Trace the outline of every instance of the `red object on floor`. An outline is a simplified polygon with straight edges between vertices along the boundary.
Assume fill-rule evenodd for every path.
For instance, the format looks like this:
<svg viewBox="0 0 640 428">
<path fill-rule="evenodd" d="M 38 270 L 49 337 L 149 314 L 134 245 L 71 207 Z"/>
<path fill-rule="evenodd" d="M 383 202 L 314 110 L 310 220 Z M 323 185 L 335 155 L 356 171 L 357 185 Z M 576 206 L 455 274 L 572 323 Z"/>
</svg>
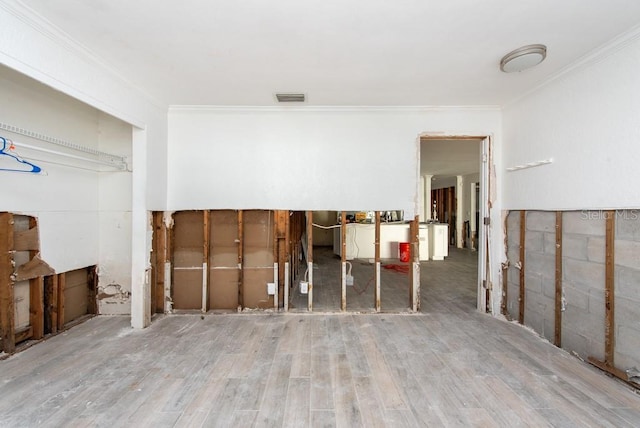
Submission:
<svg viewBox="0 0 640 428">
<path fill-rule="evenodd" d="M 408 265 L 388 264 L 387 265 L 383 265 L 384 268 L 389 270 L 393 270 L 400 273 L 404 273 L 405 274 L 409 272 L 409 267 Z"/>
<path fill-rule="evenodd" d="M 401 262 L 409 262 L 410 258 L 410 243 L 403 242 L 399 242 L 399 258 Z"/>
</svg>

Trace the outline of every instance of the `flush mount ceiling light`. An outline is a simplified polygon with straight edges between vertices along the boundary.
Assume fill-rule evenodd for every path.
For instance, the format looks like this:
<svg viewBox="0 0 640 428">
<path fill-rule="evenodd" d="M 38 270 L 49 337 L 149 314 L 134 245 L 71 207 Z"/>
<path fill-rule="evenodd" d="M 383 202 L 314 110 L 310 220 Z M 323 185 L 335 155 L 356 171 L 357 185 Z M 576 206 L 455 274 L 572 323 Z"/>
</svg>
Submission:
<svg viewBox="0 0 640 428">
<path fill-rule="evenodd" d="M 285 102 L 304 102 L 305 100 L 305 94 L 301 93 L 275 93 L 277 101 L 282 103 Z"/>
<path fill-rule="evenodd" d="M 516 72 L 520 72 L 526 70 L 535 66 L 542 62 L 546 57 L 547 49 L 545 45 L 539 44 L 532 44 L 517 49 L 509 53 L 502 58 L 500 62 L 500 70 L 507 73 Z"/>
</svg>

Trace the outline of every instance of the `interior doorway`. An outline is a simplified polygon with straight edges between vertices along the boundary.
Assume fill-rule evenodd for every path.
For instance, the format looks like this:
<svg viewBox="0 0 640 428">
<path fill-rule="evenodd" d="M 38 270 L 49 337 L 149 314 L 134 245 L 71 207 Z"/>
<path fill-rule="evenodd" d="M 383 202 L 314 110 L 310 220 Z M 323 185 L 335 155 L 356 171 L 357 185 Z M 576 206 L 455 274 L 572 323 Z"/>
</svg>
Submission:
<svg viewBox="0 0 640 428">
<path fill-rule="evenodd" d="M 490 137 L 484 136 L 458 137 L 424 136 L 420 138 L 419 176 L 421 185 L 419 214 L 421 223 L 445 229 L 446 241 L 443 258 L 430 257 L 428 261 L 421 262 L 421 283 L 422 305 L 425 310 L 436 309 L 430 299 L 439 302 L 443 296 L 456 307 L 473 307 L 486 312 L 489 291 L 485 289 L 487 269 L 488 241 L 487 226 L 489 215 L 488 205 Z M 430 237 L 430 243 L 435 237 Z"/>
</svg>

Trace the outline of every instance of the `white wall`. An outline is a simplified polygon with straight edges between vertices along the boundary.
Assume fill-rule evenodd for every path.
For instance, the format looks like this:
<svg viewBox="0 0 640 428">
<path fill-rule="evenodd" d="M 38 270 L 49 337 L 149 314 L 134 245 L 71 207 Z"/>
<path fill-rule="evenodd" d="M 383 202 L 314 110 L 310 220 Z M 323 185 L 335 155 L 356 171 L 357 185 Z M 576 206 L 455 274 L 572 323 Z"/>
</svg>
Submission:
<svg viewBox="0 0 640 428">
<path fill-rule="evenodd" d="M 98 181 L 99 235 L 100 256 L 99 261 L 99 295 L 98 306 L 101 314 L 129 314 L 131 310 L 130 302 L 131 284 L 131 257 L 132 249 L 131 245 L 132 205 L 132 176 L 131 172 L 100 172 Z M 130 125 L 103 113 L 99 113 L 99 149 L 108 153 L 125 156 L 130 159 L 132 155 L 132 129 Z"/>
<path fill-rule="evenodd" d="M 315 210 L 385 210 L 390 207 L 405 210 L 405 218 L 412 217 L 419 207 L 417 198 L 419 138 L 421 133 L 432 131 L 455 133 L 495 133 L 500 122 L 500 114 L 494 110 L 436 109 L 238 109 L 175 107 L 169 113 L 169 206 L 171 210 L 202 208 L 249 208 Z"/>
<path fill-rule="evenodd" d="M 506 172 L 504 183 L 504 209 L 564 209 L 639 208 L 640 200 L 637 185 L 640 181 L 640 96 L 640 36 L 637 32 L 626 41 L 626 45 L 613 47 L 577 69 L 568 72 L 535 92 L 504 109 L 504 167 L 508 167 L 553 157 L 553 164 L 514 172 Z"/>
<path fill-rule="evenodd" d="M 0 2 L 0 63 L 37 80 L 57 90 L 137 127 L 133 132 L 132 225 L 131 252 L 132 326 L 143 327 L 149 322 L 149 295 L 146 281 L 150 249 L 147 232 L 149 227 L 147 210 L 166 210 L 167 165 L 166 160 L 166 107 L 147 96 L 110 69 L 110 65 L 98 59 L 80 45 L 15 1 Z M 58 235 L 60 245 L 68 247 L 77 244 L 85 234 Z M 58 222 L 41 222 L 43 233 L 56 233 Z M 77 181 L 85 181 L 77 176 Z"/>
</svg>

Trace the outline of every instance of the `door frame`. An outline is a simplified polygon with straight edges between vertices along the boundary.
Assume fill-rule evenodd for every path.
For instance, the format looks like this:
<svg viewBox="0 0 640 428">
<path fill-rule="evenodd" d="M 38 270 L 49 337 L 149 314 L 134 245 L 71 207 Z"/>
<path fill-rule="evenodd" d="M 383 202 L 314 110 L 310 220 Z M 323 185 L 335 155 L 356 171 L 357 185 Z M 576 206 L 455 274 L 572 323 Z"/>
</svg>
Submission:
<svg viewBox="0 0 640 428">
<path fill-rule="evenodd" d="M 490 276 L 490 255 L 492 242 L 490 230 L 493 220 L 491 216 L 491 187 L 496 184 L 491 182 L 493 164 L 492 158 L 493 140 L 492 135 L 474 134 L 449 134 L 424 132 L 420 134 L 417 140 L 417 149 L 418 159 L 416 167 L 416 192 L 420 192 L 421 184 L 420 157 L 420 150 L 422 143 L 431 140 L 476 140 L 480 142 L 480 197 L 479 222 L 476 226 L 478 231 L 478 265 L 477 288 L 477 298 L 476 307 L 478 311 L 486 313 L 491 306 L 490 301 L 490 291 L 487 285 L 492 283 Z M 416 211 L 421 207 L 420 198 L 417 198 Z"/>
</svg>

